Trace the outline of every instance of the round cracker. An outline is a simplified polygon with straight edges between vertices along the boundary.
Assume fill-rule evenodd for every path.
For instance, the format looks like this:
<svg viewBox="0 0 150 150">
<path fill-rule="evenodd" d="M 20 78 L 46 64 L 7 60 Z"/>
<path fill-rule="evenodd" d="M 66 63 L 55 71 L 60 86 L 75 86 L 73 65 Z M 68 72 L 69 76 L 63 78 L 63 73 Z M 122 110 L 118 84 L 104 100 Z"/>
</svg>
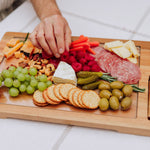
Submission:
<svg viewBox="0 0 150 150">
<path fill-rule="evenodd" d="M 78 95 L 80 94 L 81 90 L 79 89 L 74 92 L 73 93 L 72 98 L 73 102 L 76 106 L 77 107 L 83 108 L 82 107 L 78 102 Z"/>
<path fill-rule="evenodd" d="M 47 93 L 48 98 L 57 103 L 60 103 L 62 101 L 56 97 L 54 93 L 54 89 L 55 85 L 53 85 L 49 87 L 48 86 Z"/>
<path fill-rule="evenodd" d="M 48 103 L 44 103 L 46 104 L 42 103 L 44 104 L 38 103 L 33 99 L 33 103 L 38 106 L 43 107 L 48 105 Z"/>
<path fill-rule="evenodd" d="M 81 104 L 79 105 L 83 107 L 81 108 L 87 108 L 82 102 L 82 95 L 83 95 L 85 91 L 80 91 L 80 92 L 77 99 L 79 104 Z"/>
<path fill-rule="evenodd" d="M 97 93 L 91 90 L 84 92 L 84 94 L 83 94 L 81 99 L 82 99 L 83 104 L 89 109 L 96 109 L 99 105 L 100 98 Z"/>
<path fill-rule="evenodd" d="M 73 93 L 77 90 L 77 88 L 73 88 L 69 90 L 68 95 L 68 99 L 70 103 L 74 106 L 75 106 L 74 102 L 73 101 L 73 95 L 72 97 Z"/>
<path fill-rule="evenodd" d="M 44 98 L 43 99 L 43 95 L 41 91 L 38 90 L 34 92 L 33 96 L 33 100 L 34 104 L 38 105 L 39 106 L 44 106 L 48 105 L 48 104 Z"/>
<path fill-rule="evenodd" d="M 59 91 L 61 96 L 66 99 L 68 98 L 68 93 L 70 89 L 75 88 L 77 87 L 71 84 L 63 84 L 60 89 Z"/>
<path fill-rule="evenodd" d="M 69 102 L 71 101 L 66 101 L 64 102 L 68 105 L 73 105 Z"/>
<path fill-rule="evenodd" d="M 67 101 L 68 100 L 64 98 L 60 95 L 60 91 L 59 93 L 61 87 L 62 87 L 63 84 L 57 84 L 54 88 L 54 93 L 57 98 L 63 101 Z"/>
<path fill-rule="evenodd" d="M 53 101 L 50 99 L 49 98 L 47 95 L 47 90 L 44 90 L 43 93 L 43 97 L 47 102 L 48 103 L 53 105 L 60 104 Z"/>
</svg>

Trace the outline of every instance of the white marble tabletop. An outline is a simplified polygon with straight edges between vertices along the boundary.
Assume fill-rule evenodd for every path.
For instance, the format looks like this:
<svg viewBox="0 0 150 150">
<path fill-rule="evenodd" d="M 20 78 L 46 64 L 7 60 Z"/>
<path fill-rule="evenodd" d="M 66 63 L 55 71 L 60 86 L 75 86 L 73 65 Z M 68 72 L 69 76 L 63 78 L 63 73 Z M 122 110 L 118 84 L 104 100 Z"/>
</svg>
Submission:
<svg viewBox="0 0 150 150">
<path fill-rule="evenodd" d="M 13 119 L 0 119 L 0 149 L 3 150 L 71 150 L 92 150 L 90 149 L 97 150 L 101 149 L 106 150 L 128 150 L 132 149 L 141 150 L 150 150 L 150 137 L 132 135 L 128 134 L 124 134 L 113 131 L 73 126 L 55 124 L 21 120 Z M 57 0 L 58 5 L 62 12 L 62 13 L 67 20 L 72 30 L 72 36 L 78 36 L 82 34 L 91 37 L 111 38 L 128 39 L 145 40 L 150 41 L 150 0 L 80 0 Z M 2 38 L 3 34 L 8 31 L 19 32 L 31 32 L 34 28 L 39 22 L 30 2 L 26 1 L 18 8 L 14 11 L 5 19 L 0 23 L 0 38 Z"/>
</svg>

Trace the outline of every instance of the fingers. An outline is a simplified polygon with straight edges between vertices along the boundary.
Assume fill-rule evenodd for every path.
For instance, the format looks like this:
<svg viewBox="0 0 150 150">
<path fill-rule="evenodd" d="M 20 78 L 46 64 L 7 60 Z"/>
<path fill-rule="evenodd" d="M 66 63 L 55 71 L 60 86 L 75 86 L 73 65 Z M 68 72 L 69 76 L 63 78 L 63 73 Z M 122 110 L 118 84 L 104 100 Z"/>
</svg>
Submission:
<svg viewBox="0 0 150 150">
<path fill-rule="evenodd" d="M 31 42 L 32 42 L 34 46 L 44 49 L 47 53 L 47 54 L 52 55 L 52 53 L 55 57 L 59 58 L 62 53 L 66 50 L 69 51 L 69 47 L 71 43 L 71 31 L 65 19 L 60 15 L 54 15 L 46 18 L 38 25 L 30 36 Z"/>
<path fill-rule="evenodd" d="M 54 33 L 56 40 L 58 52 L 61 54 L 64 52 L 65 48 L 64 44 L 65 46 L 64 40 L 65 42 L 64 37 L 64 25 L 58 22 L 58 24 L 54 24 Z"/>
<path fill-rule="evenodd" d="M 44 27 L 45 33 L 45 38 L 52 52 L 55 56 L 56 58 L 60 57 L 60 55 L 57 49 L 55 38 L 53 29 L 52 25 L 50 25 L 46 23 L 45 24 L 45 29 Z"/>
<path fill-rule="evenodd" d="M 68 25 L 67 24 L 65 31 L 65 47 L 67 51 L 69 51 L 69 47 L 71 43 L 71 31 Z"/>
<path fill-rule="evenodd" d="M 37 35 L 37 38 L 38 42 L 43 49 L 47 52 L 47 54 L 51 55 L 52 54 L 45 38 L 45 36 L 43 26 L 43 24 L 40 24 L 39 27 Z"/>
<path fill-rule="evenodd" d="M 37 33 L 36 28 L 30 35 L 29 37 L 31 41 L 34 46 L 40 49 L 42 49 L 38 42 L 36 37 Z"/>
</svg>

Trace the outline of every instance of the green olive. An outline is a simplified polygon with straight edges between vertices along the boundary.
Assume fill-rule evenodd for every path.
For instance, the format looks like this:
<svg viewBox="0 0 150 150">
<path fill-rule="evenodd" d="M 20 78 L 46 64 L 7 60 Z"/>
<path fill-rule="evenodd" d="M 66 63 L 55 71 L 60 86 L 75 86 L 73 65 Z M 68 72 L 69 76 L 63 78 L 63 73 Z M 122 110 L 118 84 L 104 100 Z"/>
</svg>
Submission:
<svg viewBox="0 0 150 150">
<path fill-rule="evenodd" d="M 131 107 L 132 101 L 130 97 L 125 97 L 121 102 L 121 109 L 123 110 L 127 110 Z"/>
<path fill-rule="evenodd" d="M 117 97 L 115 96 L 113 96 L 109 99 L 110 107 L 112 110 L 118 110 L 119 108 L 119 101 Z"/>
<path fill-rule="evenodd" d="M 98 88 L 101 90 L 110 90 L 111 88 L 110 89 L 110 84 L 107 82 L 103 82 L 101 83 L 100 83 Z"/>
<path fill-rule="evenodd" d="M 120 100 L 123 98 L 123 92 L 118 89 L 113 89 L 112 91 L 112 95 L 115 96 Z"/>
<path fill-rule="evenodd" d="M 122 90 L 125 96 L 131 96 L 133 91 L 133 90 L 132 86 L 128 85 L 125 85 Z"/>
<path fill-rule="evenodd" d="M 101 98 L 99 103 L 99 107 L 101 111 L 107 111 L 109 107 L 109 103 L 107 99 L 105 98 Z"/>
<path fill-rule="evenodd" d="M 108 90 L 102 90 L 102 92 L 101 90 L 99 94 L 101 98 L 104 98 L 109 99 L 110 97 L 111 95 L 112 97 L 112 93 Z"/>
<path fill-rule="evenodd" d="M 123 82 L 119 81 L 114 81 L 110 83 L 111 88 L 114 89 L 122 89 L 124 85 Z"/>
</svg>

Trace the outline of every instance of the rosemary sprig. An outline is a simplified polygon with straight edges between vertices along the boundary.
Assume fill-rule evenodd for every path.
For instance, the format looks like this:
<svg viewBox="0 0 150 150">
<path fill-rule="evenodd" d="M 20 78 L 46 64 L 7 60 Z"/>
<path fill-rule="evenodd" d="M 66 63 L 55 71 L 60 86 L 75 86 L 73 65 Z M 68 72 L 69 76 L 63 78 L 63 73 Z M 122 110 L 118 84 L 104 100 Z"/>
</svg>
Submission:
<svg viewBox="0 0 150 150">
<path fill-rule="evenodd" d="M 28 38 L 29 35 L 29 31 L 26 36 L 24 41 L 22 42 L 25 43 Z"/>
</svg>

